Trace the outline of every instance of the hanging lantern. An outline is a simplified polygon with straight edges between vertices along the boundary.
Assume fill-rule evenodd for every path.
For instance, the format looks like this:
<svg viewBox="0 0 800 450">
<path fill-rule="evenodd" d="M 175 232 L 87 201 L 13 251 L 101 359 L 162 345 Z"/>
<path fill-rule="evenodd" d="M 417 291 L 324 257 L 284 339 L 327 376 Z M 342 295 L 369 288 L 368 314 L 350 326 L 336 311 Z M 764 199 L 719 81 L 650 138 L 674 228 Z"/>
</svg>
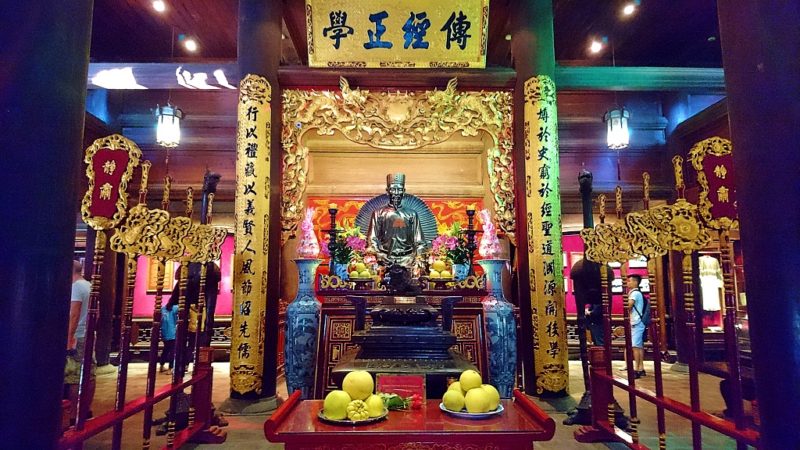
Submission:
<svg viewBox="0 0 800 450">
<path fill-rule="evenodd" d="M 156 140 L 159 145 L 169 148 L 177 147 L 180 142 L 180 121 L 183 116 L 183 112 L 178 108 L 173 106 L 168 103 L 165 107 L 157 106 L 156 111 L 157 122 L 156 129 Z"/>
<path fill-rule="evenodd" d="M 629 112 L 624 108 L 615 108 L 610 110 L 603 116 L 607 124 L 607 146 L 611 149 L 621 149 L 629 147 L 629 135 L 628 124 Z"/>
</svg>

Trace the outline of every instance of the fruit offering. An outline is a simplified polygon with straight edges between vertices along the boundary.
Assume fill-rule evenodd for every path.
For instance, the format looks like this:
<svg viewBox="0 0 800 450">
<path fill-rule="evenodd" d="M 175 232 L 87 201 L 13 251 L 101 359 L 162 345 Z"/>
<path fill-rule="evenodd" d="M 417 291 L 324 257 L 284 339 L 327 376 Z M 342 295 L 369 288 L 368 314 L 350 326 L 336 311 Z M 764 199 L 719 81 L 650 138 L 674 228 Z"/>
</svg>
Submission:
<svg viewBox="0 0 800 450">
<path fill-rule="evenodd" d="M 374 392 L 374 382 L 372 376 L 366 371 L 359 370 L 348 373 L 345 377 L 342 384 L 342 389 L 354 400 L 365 400 Z"/>
<path fill-rule="evenodd" d="M 351 401 L 351 397 L 345 391 L 339 390 L 334 390 L 325 397 L 323 405 L 323 413 L 327 419 L 338 420 L 345 419 L 347 416 L 347 408 Z"/>
<path fill-rule="evenodd" d="M 347 414 L 347 418 L 354 421 L 366 420 L 370 417 L 369 413 L 368 408 L 364 401 L 360 400 L 353 400 L 348 404 L 346 408 Z"/>
<path fill-rule="evenodd" d="M 320 418 L 336 421 L 349 420 L 355 422 L 364 421 L 368 419 L 385 416 L 386 408 L 384 400 L 381 396 L 373 394 L 374 386 L 372 375 L 365 371 L 354 371 L 347 374 L 343 381 L 341 390 L 334 390 L 325 397 L 323 404 L 323 409 L 320 413 Z"/>
<path fill-rule="evenodd" d="M 366 264 L 362 262 L 358 262 L 351 266 L 351 270 L 349 274 L 350 278 L 365 279 L 372 279 L 373 273 L 369 269 Z"/>
<path fill-rule="evenodd" d="M 500 405 L 500 394 L 494 386 L 487 384 L 483 384 L 481 376 L 479 373 L 473 370 L 467 370 L 462 373 L 458 381 L 452 383 L 442 397 L 442 406 L 448 411 L 460 413 L 466 409 L 466 412 L 472 414 L 479 414 L 497 411 Z"/>
</svg>

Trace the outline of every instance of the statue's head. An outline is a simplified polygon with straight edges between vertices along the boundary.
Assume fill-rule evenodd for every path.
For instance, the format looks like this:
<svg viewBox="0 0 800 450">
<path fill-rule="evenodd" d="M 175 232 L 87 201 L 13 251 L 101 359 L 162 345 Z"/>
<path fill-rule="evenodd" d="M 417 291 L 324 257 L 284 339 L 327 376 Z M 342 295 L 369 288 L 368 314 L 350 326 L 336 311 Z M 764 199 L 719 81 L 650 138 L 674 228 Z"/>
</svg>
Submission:
<svg viewBox="0 0 800 450">
<path fill-rule="evenodd" d="M 387 186 L 386 191 L 390 200 L 390 204 L 398 208 L 400 207 L 405 191 L 404 182 L 405 184 L 405 174 L 401 173 L 387 174 Z"/>
</svg>

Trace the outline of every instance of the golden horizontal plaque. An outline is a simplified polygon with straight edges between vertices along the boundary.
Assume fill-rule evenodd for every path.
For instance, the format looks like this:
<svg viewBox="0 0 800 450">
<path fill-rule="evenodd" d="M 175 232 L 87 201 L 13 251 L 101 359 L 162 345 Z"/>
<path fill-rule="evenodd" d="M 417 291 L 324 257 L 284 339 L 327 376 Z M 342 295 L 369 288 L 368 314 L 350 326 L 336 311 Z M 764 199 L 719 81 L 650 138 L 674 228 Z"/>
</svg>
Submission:
<svg viewBox="0 0 800 450">
<path fill-rule="evenodd" d="M 306 0 L 306 14 L 309 66 L 315 67 L 372 68 L 485 68 L 488 33 L 489 0 L 447 0 L 443 1 L 413 0 L 402 2 L 387 0 L 378 0 L 367 2 L 357 2 L 342 0 Z"/>
</svg>

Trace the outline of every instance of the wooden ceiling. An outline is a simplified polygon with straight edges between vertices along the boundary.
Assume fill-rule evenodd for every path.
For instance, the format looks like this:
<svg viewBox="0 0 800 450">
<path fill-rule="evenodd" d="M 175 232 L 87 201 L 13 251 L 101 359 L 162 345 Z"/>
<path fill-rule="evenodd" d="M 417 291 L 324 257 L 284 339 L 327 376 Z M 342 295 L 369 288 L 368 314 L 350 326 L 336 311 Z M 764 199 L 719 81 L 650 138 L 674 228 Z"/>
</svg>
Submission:
<svg viewBox="0 0 800 450">
<path fill-rule="evenodd" d="M 594 58 L 587 55 L 588 40 L 594 36 L 606 36 L 614 46 L 617 65 L 635 66 L 721 67 L 721 62 L 715 0 L 644 0 L 636 14 L 628 18 L 621 18 L 620 10 L 627 0 L 554 0 L 554 21 L 556 57 L 562 64 L 611 65 L 611 51 L 606 51 Z M 93 61 L 103 62 L 118 61 L 144 62 L 177 59 L 192 61 L 215 59 L 236 59 L 238 1 L 234 0 L 166 0 L 167 10 L 161 14 L 152 9 L 152 0 L 95 0 L 91 54 Z M 306 60 L 304 0 L 284 0 L 284 42 L 281 61 L 286 65 L 303 64 Z M 490 5 L 490 34 L 487 65 L 512 67 L 509 43 L 506 39 L 509 14 L 513 14 L 513 0 L 491 0 Z M 186 51 L 178 42 L 179 35 L 193 36 L 198 42 L 199 50 L 193 54 Z M 176 45 L 172 49 L 173 28 Z"/>
</svg>

